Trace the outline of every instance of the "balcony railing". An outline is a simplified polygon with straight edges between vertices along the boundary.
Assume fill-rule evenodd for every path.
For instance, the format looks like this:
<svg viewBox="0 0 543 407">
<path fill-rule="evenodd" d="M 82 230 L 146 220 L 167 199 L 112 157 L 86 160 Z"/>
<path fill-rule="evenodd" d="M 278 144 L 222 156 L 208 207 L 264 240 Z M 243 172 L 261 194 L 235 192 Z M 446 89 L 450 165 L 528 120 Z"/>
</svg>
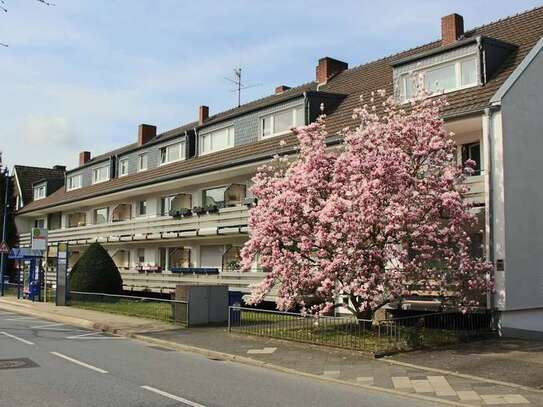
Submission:
<svg viewBox="0 0 543 407">
<path fill-rule="evenodd" d="M 170 216 L 137 217 L 130 220 L 104 224 L 60 229 L 49 231 L 48 243 L 67 242 L 73 245 L 82 245 L 97 241 L 102 243 L 113 242 L 156 240 L 161 239 L 241 233 L 247 233 L 248 209 L 245 205 L 220 209 L 217 213 L 175 219 Z M 30 233 L 22 233 L 19 237 L 21 246 L 29 246 L 31 242 Z"/>
</svg>

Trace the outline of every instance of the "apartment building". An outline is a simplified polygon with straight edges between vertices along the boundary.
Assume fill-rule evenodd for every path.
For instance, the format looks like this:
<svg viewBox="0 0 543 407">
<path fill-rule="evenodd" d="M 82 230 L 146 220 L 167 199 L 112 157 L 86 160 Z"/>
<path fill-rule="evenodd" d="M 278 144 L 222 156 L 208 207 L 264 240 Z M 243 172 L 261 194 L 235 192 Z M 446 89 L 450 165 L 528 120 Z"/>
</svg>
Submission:
<svg viewBox="0 0 543 407">
<path fill-rule="evenodd" d="M 401 103 L 408 103 L 413 96 L 415 78 L 423 73 L 427 92 L 446 94 L 449 102 L 443 116 L 458 145 L 458 161 L 473 159 L 478 169 L 467 181 L 471 191 L 469 197 L 480 220 L 480 227 L 473 230 L 475 252 L 483 252 L 495 265 L 496 291 L 488 304 L 500 311 L 504 330 L 519 332 L 543 331 L 543 274 L 541 268 L 543 237 L 539 212 L 543 205 L 543 191 L 535 184 L 541 169 L 543 114 L 543 11 L 541 7 L 470 30 L 464 30 L 463 18 L 455 13 L 441 19 L 442 36 L 439 40 L 369 63 L 349 68 L 347 63 L 326 56 L 318 61 L 314 78 L 306 84 L 295 87 L 279 86 L 272 95 L 214 115 L 203 105 L 197 110 L 197 121 L 157 135 L 155 126 L 144 124 L 139 126 L 135 143 L 95 157 L 86 151 L 80 154 L 78 167 L 67 171 L 63 187 L 22 207 L 18 212 L 17 223 L 22 246 L 30 244 L 29 229 L 37 222 L 48 227 L 50 244 L 66 240 L 71 246 L 70 264 L 75 261 L 89 243 L 97 241 L 106 246 L 122 272 L 126 289 L 170 290 L 179 281 L 226 281 L 232 290 L 248 291 L 249 284 L 260 279 L 262 274 L 256 265 L 253 273 L 238 273 L 239 249 L 248 238 L 247 214 L 254 202 L 249 191 L 251 179 L 257 168 L 277 154 L 296 154 L 297 140 L 289 129 L 312 122 L 322 113 L 326 113 L 330 147 L 338 143 L 340 130 L 353 124 L 352 109 L 360 105 L 360 96 L 371 97 L 371 93 L 383 88 Z"/>
</svg>

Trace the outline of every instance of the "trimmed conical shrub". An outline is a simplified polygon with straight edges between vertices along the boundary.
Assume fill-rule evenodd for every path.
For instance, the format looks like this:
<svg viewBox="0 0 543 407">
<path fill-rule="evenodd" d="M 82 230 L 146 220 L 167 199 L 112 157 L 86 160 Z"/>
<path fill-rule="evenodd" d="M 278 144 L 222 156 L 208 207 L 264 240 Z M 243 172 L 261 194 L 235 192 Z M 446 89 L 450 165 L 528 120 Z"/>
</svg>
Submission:
<svg viewBox="0 0 543 407">
<path fill-rule="evenodd" d="M 69 275 L 69 291 L 96 292 L 114 294 L 122 293 L 122 279 L 118 269 L 114 262 L 106 250 L 99 243 L 93 243 L 87 249 L 73 267 Z"/>
</svg>

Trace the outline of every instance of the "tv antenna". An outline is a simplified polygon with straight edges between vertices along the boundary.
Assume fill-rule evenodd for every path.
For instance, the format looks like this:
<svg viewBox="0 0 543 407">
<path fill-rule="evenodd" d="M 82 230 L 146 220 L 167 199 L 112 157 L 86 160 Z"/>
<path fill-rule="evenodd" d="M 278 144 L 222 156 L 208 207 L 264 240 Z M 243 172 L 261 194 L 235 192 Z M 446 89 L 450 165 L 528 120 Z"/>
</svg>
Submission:
<svg viewBox="0 0 543 407">
<path fill-rule="evenodd" d="M 230 91 L 235 92 L 237 92 L 238 98 L 238 108 L 241 104 L 241 91 L 247 89 L 255 87 L 261 86 L 261 84 L 245 85 L 242 81 L 242 69 L 243 68 L 239 67 L 234 69 L 234 77 L 232 78 L 225 77 L 224 79 L 228 81 L 233 83 L 237 87 L 234 89 Z"/>
</svg>

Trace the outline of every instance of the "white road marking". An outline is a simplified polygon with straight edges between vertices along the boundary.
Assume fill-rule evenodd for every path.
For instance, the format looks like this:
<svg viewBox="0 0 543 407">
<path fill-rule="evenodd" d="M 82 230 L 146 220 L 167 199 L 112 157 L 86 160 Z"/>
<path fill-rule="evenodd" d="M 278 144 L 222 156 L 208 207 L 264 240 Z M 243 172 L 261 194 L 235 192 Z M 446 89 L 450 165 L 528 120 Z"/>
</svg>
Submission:
<svg viewBox="0 0 543 407">
<path fill-rule="evenodd" d="M 78 365 L 82 366 L 100 373 L 108 373 L 108 371 L 104 370 L 88 364 L 75 359 L 57 352 L 49 352 L 52 354 L 59 357 Z"/>
<path fill-rule="evenodd" d="M 11 321 L 28 320 L 35 320 L 38 318 L 30 317 L 17 317 L 15 318 L 8 318 L 4 320 L 7 321 Z"/>
<path fill-rule="evenodd" d="M 49 323 L 47 324 L 32 326 L 29 328 L 34 329 L 47 328 L 60 326 L 64 326 L 66 324 L 60 323 Z"/>
<path fill-rule="evenodd" d="M 26 344 L 29 345 L 35 345 L 34 343 L 24 339 L 8 333 L 6 332 L 0 332 L 2 334 L 8 337 L 16 340 Z"/>
<path fill-rule="evenodd" d="M 101 335 L 104 333 L 100 332 L 89 332 L 91 333 L 87 333 L 78 335 L 67 336 L 66 339 L 73 339 L 82 340 L 89 339 L 87 340 L 106 339 L 124 339 L 123 337 L 117 336 L 94 336 L 97 335 Z"/>
<path fill-rule="evenodd" d="M 154 388 L 150 386 L 142 386 L 140 387 L 144 389 L 155 393 L 171 399 L 185 404 L 186 405 L 193 407 L 205 407 L 204 405 L 188 400 L 178 396 L 173 395 L 158 389 Z"/>
</svg>

